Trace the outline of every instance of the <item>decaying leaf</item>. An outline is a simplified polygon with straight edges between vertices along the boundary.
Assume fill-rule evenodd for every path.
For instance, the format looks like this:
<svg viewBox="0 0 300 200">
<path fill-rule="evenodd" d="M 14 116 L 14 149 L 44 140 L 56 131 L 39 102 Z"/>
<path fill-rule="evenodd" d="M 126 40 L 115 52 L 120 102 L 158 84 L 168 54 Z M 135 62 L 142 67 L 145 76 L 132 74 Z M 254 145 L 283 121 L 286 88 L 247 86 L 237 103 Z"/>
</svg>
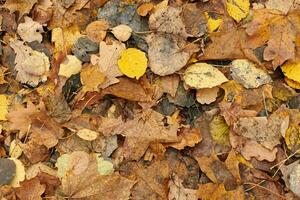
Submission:
<svg viewBox="0 0 300 200">
<path fill-rule="evenodd" d="M 202 140 L 202 138 L 201 133 L 199 129 L 192 129 L 184 128 L 178 132 L 178 137 L 180 141 L 181 142 L 168 144 L 168 146 L 170 146 L 176 149 L 181 150 L 185 148 L 186 147 L 193 147 Z"/>
<path fill-rule="evenodd" d="M 99 86 L 101 88 L 105 88 L 109 86 L 118 82 L 119 82 L 117 78 L 116 77 L 122 76 L 122 74 L 119 69 L 118 65 L 118 61 L 121 55 L 121 52 L 126 49 L 124 44 L 119 42 L 115 41 L 111 44 L 106 44 L 104 41 L 100 42 L 100 53 L 99 51 L 100 57 L 94 56 L 91 57 L 91 63 L 94 65 L 98 65 L 100 70 L 106 77 L 107 78 L 104 83 Z"/>
<path fill-rule="evenodd" d="M 218 87 L 214 87 L 212 88 L 205 88 L 197 90 L 196 97 L 197 101 L 202 104 L 209 104 L 215 101 L 216 101 L 216 100 L 218 96 L 219 89 Z"/>
<path fill-rule="evenodd" d="M 100 70 L 98 66 L 94 65 L 89 65 L 81 70 L 80 77 L 81 82 L 83 85 L 83 91 L 99 91 L 98 86 L 102 84 L 106 79 L 105 75 Z"/>
<path fill-rule="evenodd" d="M 71 55 L 67 55 L 66 59 L 60 64 L 59 72 L 58 74 L 62 76 L 64 76 L 68 78 L 72 75 L 79 73 L 82 67 L 82 62 L 75 56 Z"/>
<path fill-rule="evenodd" d="M 6 116 L 8 113 L 8 106 L 9 102 L 8 101 L 7 96 L 4 95 L 0 95 L 0 120 L 7 120 Z"/>
<path fill-rule="evenodd" d="M 20 182 L 22 182 L 25 178 L 25 168 L 22 162 L 19 160 L 15 158 L 8 158 L 11 160 L 15 163 L 15 173 L 14 177 L 10 183 L 11 186 L 14 187 L 18 187 L 20 186 Z"/>
<path fill-rule="evenodd" d="M 264 84 L 270 83 L 272 80 L 268 73 L 263 70 L 256 67 L 255 64 L 247 60 L 242 59 L 238 59 L 233 61 L 230 70 L 231 70 L 231 74 L 234 80 L 235 80 L 241 84 L 247 89 L 252 88 L 256 88 Z"/>
<path fill-rule="evenodd" d="M 86 31 L 88 38 L 95 42 L 99 42 L 103 41 L 106 36 L 106 32 L 109 27 L 109 23 L 104 20 L 98 20 L 100 21 L 95 21 L 91 23 L 87 26 Z"/>
<path fill-rule="evenodd" d="M 49 59 L 45 54 L 37 51 L 32 50 L 30 47 L 24 45 L 24 43 L 20 41 L 16 40 L 10 42 L 10 45 L 14 50 L 16 54 L 15 65 L 16 63 L 15 69 L 18 73 L 17 74 L 17 80 L 30 85 L 34 87 L 38 85 L 39 82 L 43 82 L 47 80 L 47 72 L 48 72 L 50 68 L 50 64 Z"/>
<path fill-rule="evenodd" d="M 78 133 L 76 133 L 80 138 L 88 141 L 92 141 L 96 139 L 99 135 L 99 133 L 98 132 L 87 129 L 82 129 L 76 132 Z"/>
<path fill-rule="evenodd" d="M 130 48 L 121 52 L 121 56 L 119 60 L 118 61 L 118 65 L 121 72 L 125 75 L 131 78 L 135 78 L 138 79 L 146 72 L 147 64 L 147 59 L 145 53 L 137 49 L 133 48 Z"/>
<path fill-rule="evenodd" d="M 129 26 L 125 25 L 119 25 L 115 27 L 113 27 L 111 32 L 112 32 L 117 39 L 122 42 L 126 42 L 131 36 L 132 32 L 132 30 Z"/>
<path fill-rule="evenodd" d="M 180 178 L 176 176 L 174 176 L 173 180 L 170 180 L 169 183 L 170 190 L 168 195 L 168 199 L 171 200 L 196 200 L 198 199 L 197 194 L 197 190 L 193 190 L 185 188 L 182 184 L 182 180 L 178 179 Z"/>
<path fill-rule="evenodd" d="M 24 23 L 20 23 L 18 27 L 17 32 L 22 39 L 22 40 L 27 42 L 31 42 L 35 41 L 42 42 L 43 36 L 42 38 L 42 34 L 44 31 L 42 25 L 37 22 L 33 21 L 32 18 L 26 16 L 25 18 L 24 16 L 25 21 Z"/>
<path fill-rule="evenodd" d="M 220 85 L 228 80 L 219 70 L 211 65 L 204 63 L 197 63 L 188 67 L 185 72 L 183 78 L 186 84 L 191 87 L 194 88 L 198 89 L 207 88 L 212 88 L 216 86 Z"/>
<path fill-rule="evenodd" d="M 16 11 L 18 11 L 20 13 L 20 17 L 21 17 L 25 14 L 29 13 L 34 4 L 37 3 L 38 0 L 16 0 L 18 1 L 12 0 L 7 0 L 3 6 L 5 8 L 9 9 L 12 13 Z"/>
<path fill-rule="evenodd" d="M 271 9 L 275 9 L 280 11 L 284 14 L 287 14 L 292 6 L 293 4 L 293 0 L 269 0 L 265 3 L 266 7 L 266 8 Z"/>
<path fill-rule="evenodd" d="M 20 199 L 21 200 L 42 200 L 42 199 L 41 195 L 44 193 L 45 189 L 46 186 L 41 184 L 39 178 L 37 177 L 34 178 L 30 180 L 27 180 L 21 183 L 19 188 L 15 189 L 17 190 L 17 195 Z"/>
<path fill-rule="evenodd" d="M 149 65 L 152 71 L 156 74 L 163 76 L 172 74 L 184 67 L 187 63 L 191 55 L 191 52 L 186 52 L 184 48 L 186 44 L 185 40 L 176 37 L 176 36 L 164 34 L 156 34 L 158 35 L 150 34 L 146 39 L 149 46 L 148 55 L 149 61 Z"/>
</svg>

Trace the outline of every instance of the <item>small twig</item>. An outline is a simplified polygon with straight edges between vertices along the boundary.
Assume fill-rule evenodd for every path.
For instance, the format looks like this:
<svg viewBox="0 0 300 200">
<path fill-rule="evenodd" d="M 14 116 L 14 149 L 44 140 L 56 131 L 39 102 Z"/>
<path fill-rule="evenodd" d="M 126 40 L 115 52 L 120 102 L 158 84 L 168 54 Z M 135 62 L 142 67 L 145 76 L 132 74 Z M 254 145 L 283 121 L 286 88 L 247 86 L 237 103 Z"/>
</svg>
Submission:
<svg viewBox="0 0 300 200">
<path fill-rule="evenodd" d="M 269 189 L 258 184 L 249 182 L 244 182 L 246 183 L 242 183 L 246 185 L 251 185 L 257 187 L 258 187 L 267 191 L 274 195 L 283 199 L 287 199 L 285 197 L 281 195 L 276 193 Z"/>
<path fill-rule="evenodd" d="M 284 163 L 288 160 L 295 155 L 300 152 L 300 149 L 297 150 L 292 154 L 285 159 L 279 162 L 271 167 L 270 168 L 271 170 L 277 166 L 280 165 Z"/>
<path fill-rule="evenodd" d="M 27 131 L 25 136 L 24 143 L 25 144 L 27 140 L 31 127 L 31 123 L 30 125 L 29 123 Z"/>
<path fill-rule="evenodd" d="M 138 31 L 133 33 L 138 34 L 149 34 L 154 32 L 152 31 L 144 31 L 138 32 Z"/>
<path fill-rule="evenodd" d="M 263 97 L 263 101 L 266 114 L 267 118 L 268 116 L 268 112 L 265 99 L 264 90 L 262 93 Z"/>
</svg>

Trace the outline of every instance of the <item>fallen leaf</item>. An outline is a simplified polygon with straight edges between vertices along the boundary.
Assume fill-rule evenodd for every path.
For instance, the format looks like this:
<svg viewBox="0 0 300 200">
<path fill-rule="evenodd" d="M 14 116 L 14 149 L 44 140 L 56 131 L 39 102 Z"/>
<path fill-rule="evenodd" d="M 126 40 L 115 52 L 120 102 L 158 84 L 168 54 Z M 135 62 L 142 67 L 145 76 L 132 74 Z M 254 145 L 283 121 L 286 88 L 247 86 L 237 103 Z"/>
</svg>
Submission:
<svg viewBox="0 0 300 200">
<path fill-rule="evenodd" d="M 19 188 L 16 189 L 18 198 L 20 198 L 20 200 L 42 200 L 42 199 L 41 195 L 44 193 L 45 189 L 45 185 L 42 185 L 37 177 L 34 178 L 29 180 L 27 180 L 21 183 Z"/>
<path fill-rule="evenodd" d="M 280 11 L 284 14 L 287 14 L 292 6 L 293 6 L 294 1 L 292 0 L 268 0 L 265 4 L 266 8 L 269 9 L 275 9 Z"/>
<path fill-rule="evenodd" d="M 80 72 L 82 68 L 82 62 L 75 56 L 71 55 L 67 55 L 66 59 L 60 64 L 59 72 L 58 75 L 67 77 L 68 78 L 72 75 L 76 74 Z"/>
<path fill-rule="evenodd" d="M 300 197 L 299 188 L 300 170 L 300 166 L 299 161 L 296 161 L 288 165 L 283 165 L 280 169 L 283 174 L 283 178 L 285 182 L 286 183 L 288 188 L 295 194 L 299 197 Z"/>
<path fill-rule="evenodd" d="M 24 45 L 24 43 L 20 41 L 16 40 L 15 41 L 11 41 L 9 44 L 14 50 L 16 54 L 15 65 L 16 63 L 15 69 L 18 73 L 17 74 L 17 80 L 35 87 L 37 86 L 39 82 L 45 82 L 47 79 L 47 72 L 48 72 L 50 68 L 50 64 L 49 59 L 45 54 L 37 51 L 32 50 L 30 47 Z"/>
<path fill-rule="evenodd" d="M 82 129 L 80 130 L 79 130 L 76 132 L 77 136 L 81 138 L 82 139 L 89 141 L 92 141 L 96 139 L 99 135 L 99 133 L 98 132 L 87 129 Z"/>
<path fill-rule="evenodd" d="M 183 48 L 186 44 L 185 40 L 178 38 L 172 35 L 158 34 L 150 34 L 146 39 L 149 46 L 148 54 L 149 62 L 150 69 L 156 74 L 163 76 L 172 74 L 184 67 L 187 63 L 192 53 L 193 52 L 185 52 Z"/>
<path fill-rule="evenodd" d="M 285 76 L 289 79 L 298 83 L 300 83 L 300 63 L 288 63 L 284 64 L 281 68 Z"/>
<path fill-rule="evenodd" d="M 12 13 L 16 11 L 19 11 L 21 18 L 24 14 L 28 14 L 35 3 L 37 3 L 38 0 L 7 0 L 3 6 L 1 7 L 7 8 Z"/>
<path fill-rule="evenodd" d="M 194 190 L 186 188 L 182 185 L 182 180 L 181 180 L 175 175 L 169 182 L 169 186 L 170 190 L 168 195 L 168 199 L 171 200 L 198 200 L 197 194 L 197 190 Z"/>
<path fill-rule="evenodd" d="M 1 94 L 0 97 L 0 120 L 2 120 L 6 121 L 7 119 L 6 115 L 8 114 L 8 107 L 9 103 L 6 95 Z"/>
<path fill-rule="evenodd" d="M 215 102 L 218 96 L 219 89 L 218 87 L 214 87 L 212 88 L 205 88 L 197 90 L 196 97 L 197 101 L 202 104 L 209 104 Z"/>
<path fill-rule="evenodd" d="M 12 181 L 10 182 L 10 186 L 15 187 L 20 187 L 20 182 L 22 182 L 25 178 L 25 168 L 22 162 L 19 160 L 15 158 L 8 158 L 14 162 L 16 168 L 14 177 Z"/>
<path fill-rule="evenodd" d="M 126 42 L 131 36 L 132 32 L 132 30 L 129 26 L 125 25 L 119 25 L 115 27 L 111 29 L 111 31 L 116 38 L 120 41 L 122 42 Z"/>
<path fill-rule="evenodd" d="M 154 6 L 152 2 L 147 2 L 142 4 L 137 8 L 137 12 L 140 16 L 144 16 L 148 15 L 153 8 Z"/>
<path fill-rule="evenodd" d="M 23 151 L 21 145 L 19 144 L 22 144 L 21 141 L 13 140 L 10 145 L 9 153 L 10 157 L 15 158 L 19 158 L 21 155 Z"/>
<path fill-rule="evenodd" d="M 108 175 L 113 173 L 114 172 L 114 168 L 113 163 L 107 160 L 106 160 L 102 157 L 100 157 L 96 156 L 97 166 L 98 171 L 100 175 Z"/>
<path fill-rule="evenodd" d="M 130 78 L 120 78 L 119 81 L 119 83 L 117 83 L 102 90 L 102 94 L 104 95 L 107 94 L 111 94 L 118 97 L 133 101 L 145 102 L 149 102 L 151 99 L 149 95 L 147 94 L 145 90 L 137 81 L 129 79 Z"/>
<path fill-rule="evenodd" d="M 181 11 L 182 10 L 174 7 L 168 6 L 160 9 L 157 9 L 150 15 L 149 20 L 149 26 L 150 30 L 152 30 L 163 33 L 177 35 L 185 38 L 189 35 L 186 32 L 185 27 L 182 20 L 180 16 Z"/>
<path fill-rule="evenodd" d="M 123 75 L 120 71 L 118 65 L 118 61 L 121 55 L 121 52 L 126 49 L 125 45 L 122 43 L 115 41 L 111 43 L 113 44 L 106 44 L 104 41 L 100 42 L 100 51 L 99 53 L 100 57 L 95 56 L 91 55 L 91 63 L 94 65 L 98 65 L 100 70 L 106 77 L 106 81 L 98 87 L 103 88 L 105 88 L 111 85 L 119 82 L 119 81 L 116 77 L 122 76 Z"/>
<path fill-rule="evenodd" d="M 194 88 L 198 89 L 207 88 L 212 88 L 221 84 L 228 81 L 228 79 L 216 68 L 211 65 L 204 63 L 197 63 L 188 67 L 185 72 L 183 78 L 186 84 L 191 87 Z"/>
<path fill-rule="evenodd" d="M 178 138 L 180 141 L 181 142 L 167 144 L 166 146 L 170 146 L 176 149 L 181 150 L 185 148 L 186 147 L 194 147 L 197 143 L 201 142 L 202 138 L 200 130 L 195 128 L 184 128 L 180 130 L 178 134 Z"/>
<path fill-rule="evenodd" d="M 16 173 L 16 165 L 12 160 L 4 158 L 0 158 L 0 169 L 1 167 L 0 176 L 0 184 L 1 186 L 10 184 L 14 178 Z"/>
<path fill-rule="evenodd" d="M 22 40 L 27 42 L 31 42 L 35 41 L 42 42 L 43 37 L 42 34 L 44 32 L 43 27 L 40 23 L 33 21 L 32 18 L 26 16 L 24 17 L 25 21 L 26 22 L 18 24 L 17 32 L 22 39 Z"/>
<path fill-rule="evenodd" d="M 105 75 L 100 70 L 98 66 L 94 65 L 90 65 L 86 67 L 85 67 L 81 70 L 80 77 L 81 82 L 83 86 L 83 91 L 99 91 L 98 86 L 102 84 L 106 79 Z"/>
<path fill-rule="evenodd" d="M 226 8 L 228 13 L 232 18 L 238 22 L 245 18 L 249 13 L 250 8 L 250 4 L 249 0 L 226 0 Z"/>
<path fill-rule="evenodd" d="M 219 144 L 228 145 L 229 143 L 229 128 L 225 121 L 223 117 L 219 115 L 215 115 L 212 120 L 209 124 L 209 130 L 213 140 L 217 143 Z"/>
<path fill-rule="evenodd" d="M 272 80 L 268 73 L 262 69 L 258 68 L 255 64 L 245 59 L 239 59 L 233 61 L 230 68 L 233 79 L 244 86 L 244 87 L 248 89 L 251 88 L 256 88 L 264 84 L 270 83 Z"/>
<path fill-rule="evenodd" d="M 100 20 L 98 21 L 94 21 L 89 24 L 86 28 L 86 31 L 88 38 L 95 42 L 99 43 L 99 42 L 103 41 L 106 36 L 107 31 L 109 27 L 109 23 L 104 20 Z"/>
<path fill-rule="evenodd" d="M 198 197 L 202 199 L 203 200 L 217 200 L 222 199 L 233 200 L 238 199 L 242 200 L 245 199 L 243 187 L 238 187 L 236 190 L 226 191 L 224 185 L 225 184 L 218 184 L 208 183 L 206 184 L 200 184 L 199 186 L 198 193 Z"/>
<path fill-rule="evenodd" d="M 205 11 L 205 16 L 207 20 L 207 26 L 208 30 L 210 33 L 216 31 L 220 26 L 223 21 L 223 19 L 221 18 L 219 18 L 212 13 L 206 12 Z"/>
<path fill-rule="evenodd" d="M 131 78 L 135 78 L 138 79 L 142 76 L 143 76 L 146 71 L 147 65 L 147 59 L 145 53 L 137 49 L 133 48 L 130 48 L 121 52 L 121 56 L 119 60 L 118 61 L 118 65 L 121 72 L 127 76 Z"/>
</svg>

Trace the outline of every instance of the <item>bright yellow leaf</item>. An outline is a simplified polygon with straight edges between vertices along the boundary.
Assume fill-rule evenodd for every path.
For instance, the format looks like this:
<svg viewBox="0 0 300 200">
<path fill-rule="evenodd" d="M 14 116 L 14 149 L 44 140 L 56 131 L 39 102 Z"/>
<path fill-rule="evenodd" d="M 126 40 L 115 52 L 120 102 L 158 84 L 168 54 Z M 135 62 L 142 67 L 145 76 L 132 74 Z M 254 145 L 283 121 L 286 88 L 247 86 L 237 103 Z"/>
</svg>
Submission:
<svg viewBox="0 0 300 200">
<path fill-rule="evenodd" d="M 8 101 L 6 96 L 4 95 L 0 95 L 0 120 L 8 120 L 6 119 L 6 115 L 8 112 Z"/>
<path fill-rule="evenodd" d="M 289 149 L 294 151 L 295 150 L 299 148 L 300 144 L 300 129 L 299 127 L 295 125 L 291 125 L 287 130 L 285 134 L 285 140 L 286 144 Z"/>
<path fill-rule="evenodd" d="M 286 77 L 285 76 L 285 80 L 288 85 L 292 88 L 296 89 L 300 89 L 300 83 L 292 80 L 293 79 L 290 79 Z"/>
<path fill-rule="evenodd" d="M 285 76 L 289 79 L 298 83 L 300 83 L 300 63 L 288 63 L 284 64 L 281 68 Z"/>
<path fill-rule="evenodd" d="M 223 19 L 219 18 L 216 17 L 207 12 L 205 12 L 205 14 L 207 21 L 207 26 L 208 30 L 210 33 L 216 31 L 219 27 L 223 21 Z"/>
<path fill-rule="evenodd" d="M 118 61 L 118 65 L 121 72 L 127 76 L 131 78 L 137 77 L 135 78 L 138 79 L 146 72 L 147 64 L 147 59 L 145 53 L 137 49 L 133 48 L 128 48 L 128 49 L 124 51 L 121 53 L 121 57 Z"/>
<path fill-rule="evenodd" d="M 209 130 L 212 137 L 215 142 L 219 144 L 225 144 L 223 145 L 229 144 L 229 128 L 225 121 L 223 117 L 219 115 L 216 115 L 212 120 L 209 125 Z"/>
<path fill-rule="evenodd" d="M 232 18 L 238 22 L 242 20 L 244 18 L 249 14 L 249 10 L 250 6 L 249 0 L 226 0 L 226 8 L 228 13 Z"/>
</svg>

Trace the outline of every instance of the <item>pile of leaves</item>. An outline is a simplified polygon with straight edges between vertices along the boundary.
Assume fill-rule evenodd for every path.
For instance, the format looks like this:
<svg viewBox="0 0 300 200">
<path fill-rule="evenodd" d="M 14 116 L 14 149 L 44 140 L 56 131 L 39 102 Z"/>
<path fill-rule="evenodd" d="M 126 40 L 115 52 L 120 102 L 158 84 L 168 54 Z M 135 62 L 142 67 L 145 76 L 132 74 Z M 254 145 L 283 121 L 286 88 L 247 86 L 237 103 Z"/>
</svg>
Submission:
<svg viewBox="0 0 300 200">
<path fill-rule="evenodd" d="M 162 0 L 1 0 L 0 5 L 0 150 L 0 200 L 72 199 L 103 200 L 157 200 L 284 199 L 300 199 L 300 1 L 296 0 Z"/>
</svg>

